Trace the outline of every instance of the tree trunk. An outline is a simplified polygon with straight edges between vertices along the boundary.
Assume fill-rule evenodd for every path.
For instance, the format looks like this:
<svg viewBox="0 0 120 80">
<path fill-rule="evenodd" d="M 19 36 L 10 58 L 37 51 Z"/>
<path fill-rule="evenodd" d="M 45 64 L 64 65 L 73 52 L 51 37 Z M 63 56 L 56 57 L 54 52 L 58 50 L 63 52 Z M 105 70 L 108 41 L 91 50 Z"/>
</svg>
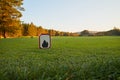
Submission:
<svg viewBox="0 0 120 80">
<path fill-rule="evenodd" d="M 3 33 L 3 37 L 6 38 L 6 31 L 4 29 Z"/>
</svg>

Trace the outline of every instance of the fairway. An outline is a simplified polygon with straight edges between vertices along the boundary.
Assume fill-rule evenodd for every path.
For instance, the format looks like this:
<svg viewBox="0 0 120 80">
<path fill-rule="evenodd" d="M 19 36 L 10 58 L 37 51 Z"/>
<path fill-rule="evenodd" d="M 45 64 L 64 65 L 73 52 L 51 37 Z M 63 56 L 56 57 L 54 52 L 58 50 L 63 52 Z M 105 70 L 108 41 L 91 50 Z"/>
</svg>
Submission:
<svg viewBox="0 0 120 80">
<path fill-rule="evenodd" d="M 0 39 L 0 80 L 120 80 L 120 37 L 114 36 L 104 36 L 102 37 L 52 37 L 51 40 L 51 48 L 47 49 L 39 49 L 38 44 L 38 37 L 32 38 L 16 38 Z"/>
</svg>

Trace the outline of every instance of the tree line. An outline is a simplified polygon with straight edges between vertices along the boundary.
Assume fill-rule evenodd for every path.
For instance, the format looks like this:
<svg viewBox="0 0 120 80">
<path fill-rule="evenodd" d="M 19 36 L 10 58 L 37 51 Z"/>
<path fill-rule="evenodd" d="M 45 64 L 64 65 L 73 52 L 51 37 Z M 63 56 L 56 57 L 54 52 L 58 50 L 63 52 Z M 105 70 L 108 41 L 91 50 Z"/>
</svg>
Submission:
<svg viewBox="0 0 120 80">
<path fill-rule="evenodd" d="M 82 30 L 84 31 L 80 32 L 80 36 L 120 36 L 120 29 L 115 27 L 112 29 L 113 30 L 99 32 L 92 31 L 86 30 Z"/>
<path fill-rule="evenodd" d="M 68 32 L 53 30 L 55 29 L 46 29 L 41 26 L 37 26 L 33 23 L 31 21 L 30 25 L 29 23 L 22 23 L 18 28 L 16 27 L 17 28 L 15 32 L 14 33 L 12 32 L 6 31 L 5 36 L 5 37 L 3 36 L 5 35 L 0 34 L 1 37 L 7 38 L 8 37 L 15 37 L 28 36 L 34 37 L 35 36 L 39 36 L 41 34 L 48 34 L 52 36 L 79 36 L 79 34 L 77 33 Z"/>
<path fill-rule="evenodd" d="M 73 33 L 61 31 L 59 31 L 52 29 L 46 29 L 41 26 L 37 26 L 32 23 L 29 24 L 25 23 L 23 24 L 22 25 L 22 30 L 21 28 L 22 32 L 22 36 L 39 36 L 41 34 L 48 34 L 52 36 L 78 36 L 78 34 L 77 33 Z"/>
</svg>

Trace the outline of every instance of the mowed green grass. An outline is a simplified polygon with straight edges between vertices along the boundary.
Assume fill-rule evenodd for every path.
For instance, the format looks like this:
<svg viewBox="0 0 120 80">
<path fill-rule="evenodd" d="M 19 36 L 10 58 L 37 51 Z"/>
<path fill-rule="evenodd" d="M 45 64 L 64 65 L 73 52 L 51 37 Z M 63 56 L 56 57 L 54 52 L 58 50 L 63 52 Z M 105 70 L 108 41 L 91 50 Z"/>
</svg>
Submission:
<svg viewBox="0 0 120 80">
<path fill-rule="evenodd" d="M 108 37 L 53 37 L 51 38 L 51 42 L 52 44 L 50 49 L 39 49 L 38 46 L 38 38 L 22 38 L 4 39 L 0 39 L 0 80 L 120 80 L 120 37 L 110 37 L 106 36 Z"/>
</svg>

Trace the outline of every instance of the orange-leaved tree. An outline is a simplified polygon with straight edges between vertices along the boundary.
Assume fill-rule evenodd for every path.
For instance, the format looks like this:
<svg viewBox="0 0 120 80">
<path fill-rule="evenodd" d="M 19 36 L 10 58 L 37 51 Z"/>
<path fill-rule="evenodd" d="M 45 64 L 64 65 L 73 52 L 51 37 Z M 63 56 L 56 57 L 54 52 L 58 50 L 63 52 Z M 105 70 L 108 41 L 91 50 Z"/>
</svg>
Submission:
<svg viewBox="0 0 120 80">
<path fill-rule="evenodd" d="M 20 11 L 25 10 L 23 9 L 25 8 L 21 7 L 23 0 L 0 0 L 0 32 L 4 38 L 6 38 L 8 34 L 9 33 L 13 33 L 14 34 L 18 29 L 19 31 L 20 27 L 21 21 L 20 23 L 20 18 L 22 15 Z"/>
</svg>

